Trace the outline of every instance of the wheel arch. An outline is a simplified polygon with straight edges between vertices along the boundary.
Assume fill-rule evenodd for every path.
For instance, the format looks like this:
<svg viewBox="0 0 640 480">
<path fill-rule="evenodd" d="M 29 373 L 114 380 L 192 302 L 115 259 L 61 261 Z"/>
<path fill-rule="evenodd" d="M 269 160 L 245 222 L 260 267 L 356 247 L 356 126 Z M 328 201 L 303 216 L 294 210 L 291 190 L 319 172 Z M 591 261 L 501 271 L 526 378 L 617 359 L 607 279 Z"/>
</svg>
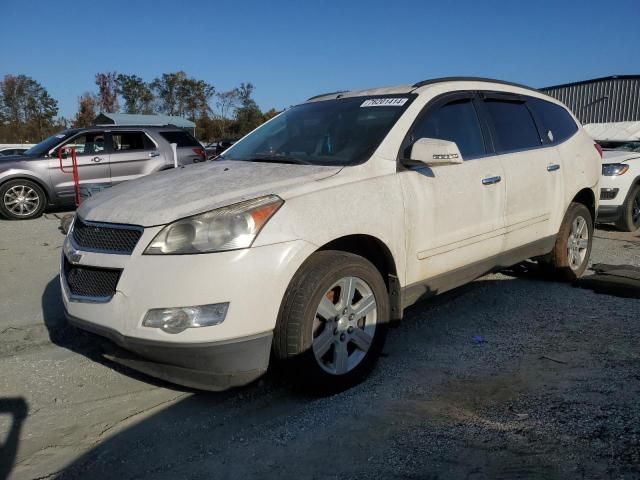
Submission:
<svg viewBox="0 0 640 480">
<path fill-rule="evenodd" d="M 571 202 L 574 203 L 579 203 L 584 205 L 588 208 L 592 216 L 592 220 L 595 224 L 596 216 L 596 201 L 594 191 L 590 188 L 582 188 L 573 198 Z"/>
<path fill-rule="evenodd" d="M 395 259 L 388 246 L 380 239 L 371 235 L 363 234 L 351 234 L 334 239 L 319 247 L 316 251 L 334 250 L 346 252 L 361 256 L 371 262 L 380 273 L 387 287 L 389 295 L 392 322 L 399 321 L 402 317 L 400 286 L 398 279 L 398 272 Z"/>
<path fill-rule="evenodd" d="M 631 183 L 629 188 L 629 192 L 627 194 L 635 187 L 640 185 L 640 175 L 637 175 Z M 625 199 L 626 201 L 626 198 Z"/>
<path fill-rule="evenodd" d="M 48 204 L 51 201 L 52 195 L 48 185 L 43 180 L 38 177 L 27 174 L 21 174 L 18 174 L 0 179 L 0 188 L 8 182 L 16 180 L 27 180 L 32 182 L 38 185 L 43 191 L 45 195 L 45 200 Z"/>
</svg>

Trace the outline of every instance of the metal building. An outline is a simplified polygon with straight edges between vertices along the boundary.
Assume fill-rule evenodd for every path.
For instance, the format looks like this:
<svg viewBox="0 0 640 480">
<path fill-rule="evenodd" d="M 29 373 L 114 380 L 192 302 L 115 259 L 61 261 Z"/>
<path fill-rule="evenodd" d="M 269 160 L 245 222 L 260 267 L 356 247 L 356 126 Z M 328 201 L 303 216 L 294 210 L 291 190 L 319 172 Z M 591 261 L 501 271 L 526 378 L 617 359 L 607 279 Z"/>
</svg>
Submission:
<svg viewBox="0 0 640 480">
<path fill-rule="evenodd" d="M 605 77 L 542 88 L 539 90 L 561 101 L 569 107 L 583 124 L 611 122 L 640 121 L 640 75 L 621 75 Z"/>
</svg>

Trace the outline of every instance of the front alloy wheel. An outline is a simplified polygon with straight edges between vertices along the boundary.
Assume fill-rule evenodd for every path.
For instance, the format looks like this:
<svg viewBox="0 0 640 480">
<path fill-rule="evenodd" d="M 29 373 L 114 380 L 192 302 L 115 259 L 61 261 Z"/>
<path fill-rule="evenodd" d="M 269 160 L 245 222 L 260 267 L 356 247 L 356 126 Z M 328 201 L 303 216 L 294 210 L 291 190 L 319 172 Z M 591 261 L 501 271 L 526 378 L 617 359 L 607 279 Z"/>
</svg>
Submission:
<svg viewBox="0 0 640 480">
<path fill-rule="evenodd" d="M 28 219 L 37 217 L 42 213 L 45 207 L 46 201 L 45 195 L 41 187 L 33 182 L 26 180 L 14 180 L 3 184 L 0 188 L 0 213 L 5 217 L 9 219 Z"/>
<path fill-rule="evenodd" d="M 632 232 L 640 228 L 640 185 L 635 185 L 630 191 L 626 201 L 621 207 L 621 218 L 615 223 L 620 230 Z"/>
<path fill-rule="evenodd" d="M 346 389 L 362 381 L 373 368 L 383 347 L 389 318 L 389 297 L 386 285 L 378 269 L 364 257 L 341 251 L 320 251 L 312 255 L 301 267 L 292 280 L 285 294 L 274 333 L 273 350 L 289 377 L 297 384 L 318 393 L 332 393 Z"/>
<path fill-rule="evenodd" d="M 376 328 L 377 314 L 376 301 L 371 288 L 364 280 L 356 277 L 344 277 L 331 286 L 322 298 L 316 312 L 313 329 L 313 340 L 312 347 L 317 363 L 327 372 L 334 375 L 343 375 L 357 367 L 370 349 Z"/>
</svg>

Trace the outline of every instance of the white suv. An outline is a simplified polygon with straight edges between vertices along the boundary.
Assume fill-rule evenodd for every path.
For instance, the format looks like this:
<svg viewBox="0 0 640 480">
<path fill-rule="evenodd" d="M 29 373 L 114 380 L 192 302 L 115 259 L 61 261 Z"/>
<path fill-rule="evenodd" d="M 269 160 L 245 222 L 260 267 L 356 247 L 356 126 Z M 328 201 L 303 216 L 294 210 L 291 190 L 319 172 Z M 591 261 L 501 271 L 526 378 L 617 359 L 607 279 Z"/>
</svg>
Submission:
<svg viewBox="0 0 640 480">
<path fill-rule="evenodd" d="M 634 231 L 640 228 L 640 141 L 632 141 L 628 142 L 621 142 L 617 145 L 604 143 L 614 149 L 604 149 L 600 196 L 601 203 L 597 213 L 598 221 L 604 223 L 615 223 L 618 228 L 624 231 Z"/>
<path fill-rule="evenodd" d="M 485 274 L 533 257 L 567 280 L 581 276 L 589 261 L 601 163 L 595 144 L 561 103 L 530 88 L 505 82 L 468 78 L 447 78 L 391 88 L 324 94 L 287 110 L 243 138 L 215 161 L 157 174 L 117 186 L 84 202 L 64 243 L 60 278 L 68 319 L 77 326 L 109 338 L 136 355 L 115 353 L 117 361 L 161 378 L 192 387 L 215 390 L 246 384 L 263 374 L 273 358 L 297 381 L 322 390 L 337 391 L 359 382 L 372 368 L 383 346 L 388 325 L 401 320 L 403 309 L 421 299 L 452 289 Z"/>
</svg>

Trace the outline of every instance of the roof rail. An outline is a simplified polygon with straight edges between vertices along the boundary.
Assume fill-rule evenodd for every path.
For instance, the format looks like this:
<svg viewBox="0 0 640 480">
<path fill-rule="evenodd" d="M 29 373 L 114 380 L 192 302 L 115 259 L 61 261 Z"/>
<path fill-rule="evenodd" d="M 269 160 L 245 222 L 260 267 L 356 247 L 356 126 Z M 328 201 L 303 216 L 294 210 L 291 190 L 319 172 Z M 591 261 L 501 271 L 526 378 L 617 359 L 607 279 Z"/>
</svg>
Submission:
<svg viewBox="0 0 640 480">
<path fill-rule="evenodd" d="M 338 91 L 325 93 L 313 96 L 307 99 L 306 101 L 311 101 L 311 100 L 326 96 L 331 95 L 337 94 L 344 93 L 348 92 L 350 90 L 340 90 Z"/>
<path fill-rule="evenodd" d="M 416 83 L 411 86 L 415 89 L 428 85 L 445 82 L 454 81 L 467 81 L 488 82 L 495 83 L 523 88 L 528 90 L 537 91 L 537 89 L 521 84 L 516 83 L 512 82 L 494 79 L 479 77 L 470 77 L 461 76 L 457 77 L 444 77 L 432 79 L 424 80 Z"/>
<path fill-rule="evenodd" d="M 159 124 L 161 123 L 155 124 L 116 124 L 111 123 L 107 124 L 94 124 L 87 127 L 82 128 L 104 127 L 115 128 L 113 127 L 122 128 L 126 128 L 133 127 L 137 128 L 144 127 L 171 127 L 183 129 L 192 127 L 179 127 L 173 124 Z"/>
</svg>

